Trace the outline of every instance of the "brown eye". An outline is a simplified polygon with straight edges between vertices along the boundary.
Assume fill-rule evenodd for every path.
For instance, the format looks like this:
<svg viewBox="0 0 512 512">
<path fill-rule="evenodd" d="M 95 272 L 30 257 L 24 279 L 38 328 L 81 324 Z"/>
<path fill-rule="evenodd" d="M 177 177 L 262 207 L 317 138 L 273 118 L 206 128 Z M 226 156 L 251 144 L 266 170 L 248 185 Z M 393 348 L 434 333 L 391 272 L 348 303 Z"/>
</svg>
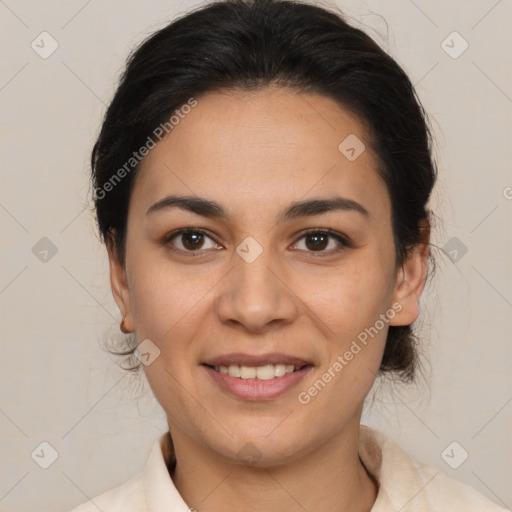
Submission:
<svg viewBox="0 0 512 512">
<path fill-rule="evenodd" d="M 185 252 L 196 252 L 207 249 L 216 248 L 221 248 L 211 237 L 201 230 L 195 229 L 184 229 L 174 233 L 166 239 L 166 244 L 171 246 L 170 248 L 173 250 Z"/>
<path fill-rule="evenodd" d="M 326 248 L 328 244 L 329 240 L 329 235 L 321 233 L 315 233 L 306 236 L 306 246 L 311 250 L 322 250 Z"/>
<path fill-rule="evenodd" d="M 200 233 L 191 232 L 189 233 L 185 233 L 181 235 L 182 237 L 183 246 L 188 250 L 195 250 L 200 249 L 204 242 L 204 235 Z"/>
<path fill-rule="evenodd" d="M 296 244 L 296 248 L 309 252 L 326 253 L 327 254 L 341 250 L 345 248 L 351 247 L 350 241 L 340 234 L 326 230 L 314 230 L 306 233 L 302 236 Z M 298 247 L 303 239 L 305 248 Z"/>
</svg>

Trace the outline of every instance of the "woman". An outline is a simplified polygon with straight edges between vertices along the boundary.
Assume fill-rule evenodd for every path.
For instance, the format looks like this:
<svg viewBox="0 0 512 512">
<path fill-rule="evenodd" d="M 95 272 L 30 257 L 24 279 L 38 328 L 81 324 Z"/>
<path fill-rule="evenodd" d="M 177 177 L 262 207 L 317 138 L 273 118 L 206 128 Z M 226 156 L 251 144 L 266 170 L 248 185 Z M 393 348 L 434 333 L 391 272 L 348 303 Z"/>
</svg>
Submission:
<svg viewBox="0 0 512 512">
<path fill-rule="evenodd" d="M 151 36 L 132 55 L 107 113 L 92 156 L 94 195 L 99 229 L 108 249 L 112 292 L 122 315 L 121 330 L 137 337 L 128 353 L 137 354 L 154 394 L 166 413 L 169 431 L 156 441 L 144 472 L 74 510 L 80 512 L 267 510 L 283 511 L 496 511 L 503 510 L 470 487 L 416 461 L 374 429 L 360 425 L 363 403 L 378 374 L 394 374 L 412 382 L 418 362 L 412 325 L 419 313 L 419 301 L 428 273 L 431 214 L 427 206 L 436 177 L 427 118 L 411 84 L 398 64 L 361 31 L 350 26 L 339 16 L 316 6 L 277 0 L 220 1 L 185 15 Z"/>
</svg>

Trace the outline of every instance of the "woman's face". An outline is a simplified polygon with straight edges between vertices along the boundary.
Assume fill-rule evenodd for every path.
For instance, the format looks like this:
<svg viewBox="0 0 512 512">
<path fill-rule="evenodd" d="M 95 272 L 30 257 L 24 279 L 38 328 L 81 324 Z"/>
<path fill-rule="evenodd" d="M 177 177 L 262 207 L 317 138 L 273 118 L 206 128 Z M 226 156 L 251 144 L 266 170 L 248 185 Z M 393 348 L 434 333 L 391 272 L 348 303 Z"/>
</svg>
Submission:
<svg viewBox="0 0 512 512">
<path fill-rule="evenodd" d="M 358 424 L 363 400 L 373 383 L 381 361 L 389 325 L 408 325 L 416 318 L 425 272 L 426 253 L 418 253 L 396 270 L 389 198 L 385 184 L 376 172 L 377 161 L 359 119 L 325 96 L 269 87 L 259 92 L 216 92 L 197 98 L 197 104 L 143 160 L 129 204 L 125 269 L 110 254 L 113 293 L 130 329 L 136 329 L 145 371 L 154 394 L 166 412 L 172 435 L 234 460 L 248 457 L 262 465 L 283 462 L 307 453 L 341 433 L 345 426 Z M 189 203 L 167 200 L 168 196 L 189 198 Z M 331 230 L 331 234 L 307 233 L 314 229 Z M 191 233 L 176 233 L 187 228 Z"/>
</svg>

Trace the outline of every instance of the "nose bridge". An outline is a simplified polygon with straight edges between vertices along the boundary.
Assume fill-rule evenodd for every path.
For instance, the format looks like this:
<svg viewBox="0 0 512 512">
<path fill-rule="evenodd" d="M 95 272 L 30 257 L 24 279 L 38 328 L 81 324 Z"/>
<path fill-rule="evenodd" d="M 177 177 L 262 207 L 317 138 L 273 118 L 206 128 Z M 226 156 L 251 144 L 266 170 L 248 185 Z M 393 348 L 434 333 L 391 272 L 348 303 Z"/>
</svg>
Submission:
<svg viewBox="0 0 512 512">
<path fill-rule="evenodd" d="M 279 265 L 271 250 L 263 247 L 251 237 L 247 237 L 237 248 L 233 258 L 233 270 L 226 276 L 227 283 L 218 300 L 217 312 L 221 321 L 226 322 L 235 322 L 243 325 L 249 330 L 263 330 L 268 323 L 278 320 L 290 321 L 297 311 L 293 295 L 281 279 Z"/>
<path fill-rule="evenodd" d="M 239 301 L 254 312 L 259 311 L 263 312 L 266 309 L 270 309 L 271 304 L 276 300 L 276 294 L 279 293 L 275 275 L 270 269 L 274 263 L 270 249 L 257 246 L 255 241 L 248 240 L 241 243 L 237 250 L 237 254 L 234 259 L 235 268 L 233 277 L 235 294 Z"/>
<path fill-rule="evenodd" d="M 272 281 L 276 279 L 274 273 L 270 270 L 275 263 L 269 250 L 264 250 L 261 254 L 254 259 L 246 259 L 237 252 L 237 257 L 234 258 L 235 262 L 234 277 L 238 283 L 236 289 L 245 293 L 250 292 L 255 298 L 259 293 L 267 294 L 271 294 L 271 288 L 275 287 L 276 283 Z M 250 249 L 247 254 L 249 255 L 253 249 Z M 240 252 L 243 250 L 240 248 Z"/>
</svg>

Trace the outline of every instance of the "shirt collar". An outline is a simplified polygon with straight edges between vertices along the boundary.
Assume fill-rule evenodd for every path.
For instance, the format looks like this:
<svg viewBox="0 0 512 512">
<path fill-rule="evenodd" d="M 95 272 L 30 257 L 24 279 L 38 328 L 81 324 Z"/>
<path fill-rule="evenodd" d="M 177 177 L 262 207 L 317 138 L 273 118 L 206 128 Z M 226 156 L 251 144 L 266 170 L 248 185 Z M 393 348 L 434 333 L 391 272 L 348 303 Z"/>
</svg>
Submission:
<svg viewBox="0 0 512 512">
<path fill-rule="evenodd" d="M 169 510 L 175 510 L 178 512 L 189 512 L 191 510 L 182 498 L 175 486 L 170 476 L 167 465 L 170 463 L 173 451 L 171 438 L 168 431 L 160 436 L 154 444 L 149 458 L 143 473 L 143 481 L 144 491 L 148 512 L 169 512 Z"/>
<path fill-rule="evenodd" d="M 168 512 L 171 506 L 178 512 L 190 512 L 191 510 L 178 492 L 170 476 L 168 467 L 172 466 L 173 458 L 173 447 L 170 433 L 166 432 L 160 436 L 153 446 L 150 456 L 143 473 L 144 494 L 149 512 Z M 392 510 L 393 504 L 398 498 L 388 495 L 388 471 L 394 464 L 401 463 L 406 465 L 411 463 L 401 450 L 392 451 L 401 459 L 393 461 L 388 459 L 392 454 L 386 452 L 386 458 L 383 454 L 384 447 L 389 443 L 394 446 L 383 434 L 367 426 L 360 425 L 358 453 L 362 462 L 368 471 L 375 479 L 379 486 L 377 497 L 371 512 L 378 512 Z"/>
</svg>

